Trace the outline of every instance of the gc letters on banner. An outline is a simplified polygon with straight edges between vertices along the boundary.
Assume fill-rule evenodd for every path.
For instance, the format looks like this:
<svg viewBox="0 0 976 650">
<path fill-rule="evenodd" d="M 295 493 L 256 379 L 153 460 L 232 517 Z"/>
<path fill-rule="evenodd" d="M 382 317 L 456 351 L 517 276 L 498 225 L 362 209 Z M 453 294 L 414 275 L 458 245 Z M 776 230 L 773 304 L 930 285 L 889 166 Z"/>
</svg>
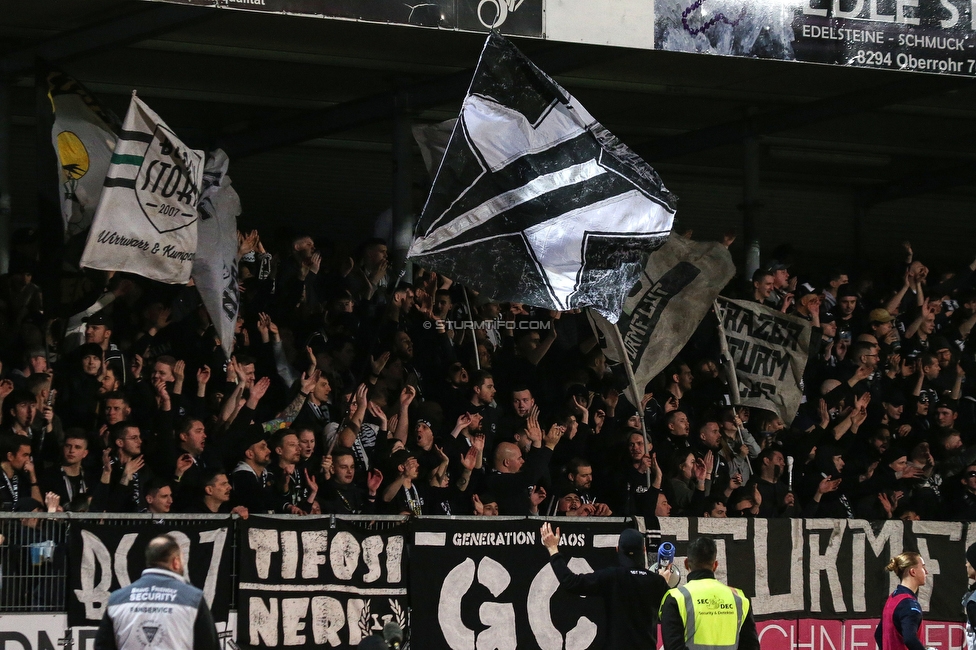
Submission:
<svg viewBox="0 0 976 650">
<path fill-rule="evenodd" d="M 415 522 L 415 542 L 411 551 L 410 580 L 412 603 L 412 646 L 429 650 L 492 648 L 581 648 L 602 647 L 605 625 L 603 602 L 598 598 L 581 598 L 558 590 L 558 581 L 548 561 L 549 557 L 540 540 L 540 520 L 499 520 L 493 516 L 485 521 L 455 520 L 422 520 Z M 616 542 L 624 524 L 594 520 L 588 523 L 561 522 L 562 550 L 570 556 L 569 567 L 577 573 L 586 573 L 616 564 Z"/>
</svg>

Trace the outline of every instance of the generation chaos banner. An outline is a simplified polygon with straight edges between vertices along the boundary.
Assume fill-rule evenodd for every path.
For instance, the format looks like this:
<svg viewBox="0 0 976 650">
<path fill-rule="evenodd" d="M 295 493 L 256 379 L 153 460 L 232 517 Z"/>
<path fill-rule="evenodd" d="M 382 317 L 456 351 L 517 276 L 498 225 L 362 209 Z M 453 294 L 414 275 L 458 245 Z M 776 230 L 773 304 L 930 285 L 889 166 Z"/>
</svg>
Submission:
<svg viewBox="0 0 976 650">
<path fill-rule="evenodd" d="M 414 541 L 410 561 L 410 591 L 412 606 L 411 646 L 428 650 L 474 650 L 478 648 L 550 649 L 555 648 L 602 648 L 606 625 L 604 605 L 601 598 L 584 598 L 558 590 L 558 581 L 549 563 L 549 556 L 540 541 L 541 520 L 486 517 L 479 521 L 468 519 L 421 519 L 414 522 Z M 570 557 L 569 566 L 576 573 L 586 573 L 617 564 L 615 545 L 624 524 L 593 517 L 590 522 L 555 521 L 562 533 L 561 550 Z"/>
</svg>

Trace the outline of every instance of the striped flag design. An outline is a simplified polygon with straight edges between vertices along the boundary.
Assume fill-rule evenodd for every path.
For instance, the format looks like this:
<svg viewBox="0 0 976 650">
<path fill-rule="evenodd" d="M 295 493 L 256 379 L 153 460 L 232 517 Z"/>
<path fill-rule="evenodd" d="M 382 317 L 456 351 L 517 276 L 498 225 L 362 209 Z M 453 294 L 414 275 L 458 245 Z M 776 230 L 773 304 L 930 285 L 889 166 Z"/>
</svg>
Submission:
<svg viewBox="0 0 976 650">
<path fill-rule="evenodd" d="M 641 273 L 647 254 L 667 241 L 673 222 L 676 201 L 654 170 L 601 125 L 575 99 L 501 36 L 492 32 L 487 41 L 407 256 L 411 260 L 480 290 L 496 300 L 521 302 L 558 311 L 590 306 L 615 323 L 626 295 Z"/>
<path fill-rule="evenodd" d="M 204 158 L 202 152 L 189 149 L 149 107 L 133 94 L 132 99 L 103 184 L 103 190 L 81 262 L 83 267 L 133 272 L 158 281 L 180 284 L 188 282 L 197 247 L 197 205 L 200 199 Z"/>
</svg>

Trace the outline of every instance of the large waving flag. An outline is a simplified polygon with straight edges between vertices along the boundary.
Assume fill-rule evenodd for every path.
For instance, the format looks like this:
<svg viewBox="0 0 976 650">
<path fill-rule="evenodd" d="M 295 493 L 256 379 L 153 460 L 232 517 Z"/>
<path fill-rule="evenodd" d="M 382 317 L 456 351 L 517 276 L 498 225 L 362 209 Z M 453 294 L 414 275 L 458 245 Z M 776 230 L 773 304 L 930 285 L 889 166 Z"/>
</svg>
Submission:
<svg viewBox="0 0 976 650">
<path fill-rule="evenodd" d="M 587 311 L 592 323 L 597 326 L 606 355 L 611 361 L 630 364 L 636 386 L 633 398 L 638 401 L 643 393 L 635 392 L 641 389 L 672 362 L 692 336 L 722 290 L 735 274 L 735 267 L 727 248 L 718 242 L 695 242 L 680 236 L 674 236 L 649 256 L 645 269 L 625 300 L 621 317 L 615 326 L 597 314 Z"/>
<path fill-rule="evenodd" d="M 58 160 L 60 205 L 65 227 L 65 240 L 86 231 L 90 226 L 102 192 L 103 184 L 117 140 L 115 130 L 118 125 L 117 118 L 103 107 L 76 79 L 39 61 L 38 80 L 45 84 L 44 90 L 50 103 L 50 114 L 38 116 L 51 126 L 51 138 Z"/>
<path fill-rule="evenodd" d="M 408 258 L 476 289 L 497 300 L 517 301 L 558 311 L 590 306 L 615 323 L 625 296 L 641 273 L 647 253 L 661 246 L 671 231 L 676 201 L 655 171 L 594 119 L 579 102 L 528 60 L 514 45 L 496 33 L 490 33 L 408 253 Z"/>
<path fill-rule="evenodd" d="M 132 272 L 154 280 L 174 284 L 188 283 L 197 247 L 197 207 L 201 197 L 204 156 L 201 151 L 189 149 L 161 119 L 133 93 L 120 137 L 116 145 L 80 265 L 89 268 Z"/>
</svg>

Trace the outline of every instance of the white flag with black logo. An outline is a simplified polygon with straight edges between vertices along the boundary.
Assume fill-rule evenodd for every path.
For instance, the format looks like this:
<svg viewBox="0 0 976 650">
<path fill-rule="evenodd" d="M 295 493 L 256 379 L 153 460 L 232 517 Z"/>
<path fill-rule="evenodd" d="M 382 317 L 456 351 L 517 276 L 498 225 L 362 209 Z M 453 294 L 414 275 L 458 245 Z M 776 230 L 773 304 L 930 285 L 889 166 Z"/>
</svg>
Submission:
<svg viewBox="0 0 976 650">
<path fill-rule="evenodd" d="M 192 269 L 192 277 L 207 311 L 210 316 L 227 357 L 231 356 L 234 340 L 234 330 L 239 309 L 237 217 L 242 211 L 240 199 L 228 175 L 229 160 L 224 150 L 218 149 L 208 154 L 204 168 L 202 197 L 198 206 L 199 221 L 197 225 L 199 250 L 207 252 L 194 258 Z"/>
<path fill-rule="evenodd" d="M 795 316 L 787 315 L 755 302 L 727 299 L 719 297 L 717 301 L 720 330 L 734 364 L 738 390 L 737 404 L 770 410 L 778 414 L 789 425 L 795 416 L 802 399 L 801 383 L 808 357 L 812 328 L 811 323 Z"/>
<path fill-rule="evenodd" d="M 200 199 L 204 159 L 202 151 L 189 149 L 149 107 L 133 94 L 112 158 L 81 262 L 81 267 L 132 272 L 165 283 L 182 284 L 188 282 L 197 248 L 197 206 Z"/>
<path fill-rule="evenodd" d="M 557 311 L 590 306 L 615 323 L 625 296 L 642 271 L 647 253 L 660 247 L 671 233 L 676 201 L 655 171 L 601 125 L 577 101 L 501 36 L 492 32 L 488 38 L 409 251 L 408 259 L 474 288 L 496 300 L 521 302 Z"/>
<path fill-rule="evenodd" d="M 591 310 L 586 313 L 598 328 L 606 357 L 615 362 L 631 363 L 637 391 L 641 389 L 672 362 L 689 340 L 721 291 L 735 274 L 735 267 L 727 248 L 718 242 L 696 242 L 680 236 L 673 236 L 661 248 L 650 255 L 645 269 L 625 300 L 623 310 L 616 327 Z"/>
</svg>

